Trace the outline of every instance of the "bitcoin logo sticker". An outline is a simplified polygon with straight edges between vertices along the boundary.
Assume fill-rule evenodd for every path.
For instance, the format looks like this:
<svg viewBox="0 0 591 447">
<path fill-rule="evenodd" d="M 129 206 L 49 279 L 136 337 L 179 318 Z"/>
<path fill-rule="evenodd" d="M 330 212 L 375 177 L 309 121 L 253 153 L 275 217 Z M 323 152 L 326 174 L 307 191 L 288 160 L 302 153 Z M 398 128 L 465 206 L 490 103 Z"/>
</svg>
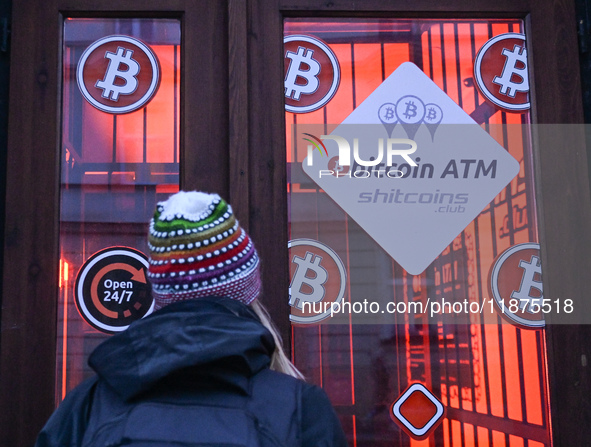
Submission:
<svg viewBox="0 0 591 447">
<path fill-rule="evenodd" d="M 413 139 L 420 126 L 424 123 L 428 129 L 434 142 L 435 133 L 443 118 L 443 112 L 441 108 L 438 104 L 432 103 L 425 104 L 418 96 L 412 95 L 405 95 L 397 100 L 396 104 L 390 103 L 385 103 L 380 106 L 378 110 L 378 116 L 384 127 L 390 136 L 395 126 L 400 123 L 410 139 Z"/>
<path fill-rule="evenodd" d="M 332 157 L 328 162 L 327 167 L 327 169 L 331 171 L 333 176 L 337 177 L 341 176 L 341 177 L 346 175 L 349 171 L 351 166 L 347 165 L 341 165 L 339 162 L 339 158 L 337 155 L 336 157 Z"/>
<path fill-rule="evenodd" d="M 304 302 L 319 302 L 323 300 L 326 292 L 324 285 L 328 278 L 328 274 L 325 268 L 319 264 L 323 257 L 306 251 L 305 259 L 294 255 L 291 261 L 297 265 L 292 282 L 296 286 L 290 290 L 290 305 L 302 311 Z M 311 293 L 304 293 L 301 288 L 304 284 L 311 288 Z M 310 270 L 314 273 L 310 276 L 307 274 Z"/>
<path fill-rule="evenodd" d="M 395 127 L 397 123 L 397 117 L 395 111 L 396 105 L 392 103 L 383 103 L 378 110 L 378 117 L 381 122 L 388 133 L 388 136 L 391 136 L 392 132 Z"/>
<path fill-rule="evenodd" d="M 525 327 L 541 327 L 545 326 L 544 313 L 544 303 L 548 301 L 543 298 L 542 272 L 539 248 L 539 243 L 523 243 L 511 247 L 503 252 L 496 260 L 491 270 L 489 280 L 490 292 L 502 315 L 512 323 Z"/>
<path fill-rule="evenodd" d="M 383 124 L 390 124 L 396 122 L 396 115 L 394 111 L 396 106 L 391 103 L 385 103 L 379 108 L 378 115 Z"/>
<path fill-rule="evenodd" d="M 535 255 L 531 255 L 529 261 L 523 259 L 519 261 L 518 266 L 523 269 L 521 281 L 519 289 L 512 292 L 511 298 L 518 300 L 518 308 L 522 311 L 526 311 L 532 314 L 536 313 L 534 305 L 543 299 L 543 287 L 541 279 L 541 262 L 539 257 Z M 534 298 L 531 294 L 535 294 Z"/>
<path fill-rule="evenodd" d="M 402 126 L 405 130 L 410 139 L 413 139 L 425 116 L 426 109 L 422 100 L 416 96 L 412 95 L 406 95 L 398 100 L 396 104 L 395 112 L 398 119 Z"/>
<path fill-rule="evenodd" d="M 320 63 L 313 58 L 314 51 L 302 47 L 298 47 L 298 52 L 294 53 L 290 51 L 286 51 L 286 57 L 291 60 L 287 75 L 285 82 L 285 97 L 299 101 L 302 93 L 311 94 L 317 90 L 319 85 L 318 75 L 321 69 Z M 303 85 L 296 83 L 298 76 L 306 81 Z M 309 66 L 305 71 L 302 66 Z"/>
<path fill-rule="evenodd" d="M 520 112 L 530 108 L 529 95 L 529 82 L 527 66 L 527 52 L 524 34 L 507 33 L 494 37 L 485 43 L 477 54 L 474 65 L 474 75 L 479 89 L 485 98 L 497 106 L 508 111 Z"/>
<path fill-rule="evenodd" d="M 102 38 L 96 41 L 85 50 L 78 63 L 77 72 L 77 82 L 82 95 L 88 102 L 101 111 L 114 114 L 130 113 L 143 107 L 152 99 L 158 88 L 160 80 L 160 71 L 158 59 L 151 49 L 144 43 L 134 37 L 116 35 Z"/>
<path fill-rule="evenodd" d="M 285 63 L 285 78 L 284 82 L 286 111 L 297 113 L 308 113 L 325 106 L 332 98 L 337 91 L 340 80 L 340 70 L 337 58 L 327 44 L 314 37 L 301 35 L 292 35 L 284 38 Z"/>
<path fill-rule="evenodd" d="M 111 52 L 106 52 L 104 57 L 110 60 L 104 80 L 98 81 L 95 86 L 103 90 L 102 97 L 107 98 L 113 101 L 118 101 L 119 94 L 128 95 L 132 93 L 137 89 L 138 82 L 136 77 L 140 70 L 139 64 L 132 57 L 133 51 L 118 47 L 116 54 Z M 117 76 L 125 81 L 123 85 L 116 85 L 115 82 Z M 126 71 L 120 68 L 122 65 L 127 67 Z"/>
<path fill-rule="evenodd" d="M 341 303 L 344 296 L 346 281 L 346 273 L 344 264 L 338 255 L 328 246 L 318 241 L 309 239 L 296 239 L 289 242 L 291 281 L 289 290 L 291 311 L 290 320 L 295 323 L 308 324 L 320 322 L 330 316 L 332 303 Z"/>
<path fill-rule="evenodd" d="M 500 86 L 499 94 L 500 93 L 511 98 L 515 97 L 517 92 L 527 93 L 529 90 L 529 83 L 527 71 L 527 50 L 522 46 L 514 45 L 513 51 L 503 48 L 502 54 L 507 58 L 502 72 L 500 77 L 496 75 L 492 82 Z M 517 78 L 516 82 L 513 78 Z"/>
<path fill-rule="evenodd" d="M 425 105 L 426 109 L 425 123 L 431 135 L 433 141 L 434 141 L 435 133 L 437 129 L 443 118 L 443 112 L 440 106 L 434 103 L 430 103 Z"/>
</svg>

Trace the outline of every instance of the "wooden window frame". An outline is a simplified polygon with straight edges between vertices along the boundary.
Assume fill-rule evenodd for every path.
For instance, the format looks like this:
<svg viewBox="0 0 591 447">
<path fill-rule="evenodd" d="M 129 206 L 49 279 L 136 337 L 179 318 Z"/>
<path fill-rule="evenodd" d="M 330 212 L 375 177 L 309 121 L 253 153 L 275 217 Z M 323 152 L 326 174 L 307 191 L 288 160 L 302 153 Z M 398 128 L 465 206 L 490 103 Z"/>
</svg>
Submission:
<svg viewBox="0 0 591 447">
<path fill-rule="evenodd" d="M 32 445 L 37 434 L 55 407 L 59 213 L 59 175 L 61 151 L 60 132 L 62 61 L 61 53 L 63 21 L 65 17 L 177 18 L 181 20 L 182 43 L 181 50 L 181 188 L 217 191 L 221 196 L 229 197 L 228 107 L 227 6 L 216 2 L 173 0 L 164 2 L 156 0 L 119 0 L 109 4 L 88 0 L 26 0 L 13 3 L 11 79 L 9 106 L 10 114 L 7 169 L 6 230 L 4 253 L 2 326 L 0 368 L 0 438 L 3 444 L 14 446 Z"/>
<path fill-rule="evenodd" d="M 30 446 L 54 407 L 57 311 L 61 66 L 61 29 L 63 17 L 177 17 L 182 19 L 181 152 L 181 187 L 215 191 L 228 198 L 240 220 L 257 244 L 263 263 L 265 301 L 287 342 L 291 333 L 288 318 L 287 205 L 283 84 L 283 18 L 299 16 L 525 18 L 531 61 L 533 117 L 535 123 L 583 123 L 574 2 L 542 0 L 480 0 L 447 2 L 387 0 L 334 0 L 323 2 L 311 0 L 231 0 L 219 2 L 180 0 L 119 0 L 108 5 L 92 0 L 21 0 L 13 3 L 13 21 L 5 235 L 0 360 L 0 437 L 7 446 Z M 584 297 L 586 290 L 584 280 L 591 269 L 591 235 L 580 230 L 591 227 L 591 213 L 586 155 L 573 144 L 571 152 L 558 158 L 547 145 L 534 153 L 538 215 L 544 270 L 544 290 L 549 296 Z M 591 359 L 591 326 L 550 326 L 546 330 L 553 425 L 552 432 L 555 446 L 584 445 L 591 436 L 591 426 L 585 418 L 590 412 L 590 376 L 582 356 Z M 591 315 L 591 304 L 582 303 L 578 311 Z"/>
<path fill-rule="evenodd" d="M 270 140 L 279 147 L 284 140 L 285 129 L 283 110 L 283 66 L 269 65 L 268 61 L 282 61 L 283 18 L 290 17 L 500 18 L 519 18 L 524 20 L 527 34 L 533 122 L 537 124 L 583 124 L 583 114 L 574 1 L 520 0 L 434 2 L 427 0 L 408 1 L 394 0 L 367 0 L 360 2 L 349 0 L 320 2 L 312 0 L 253 0 L 248 2 L 249 46 L 248 50 L 250 116 L 257 116 L 257 125 L 249 127 L 251 148 Z M 588 289 L 584 279 L 591 270 L 591 231 L 591 215 L 589 181 L 586 152 L 578 150 L 583 143 L 580 135 L 572 135 L 571 144 L 562 145 L 573 149 L 559 158 L 549 143 L 534 148 L 534 159 L 538 225 L 544 269 L 543 284 L 545 297 L 576 297 L 577 311 L 591 316 L 591 303 L 584 300 Z M 549 325 L 546 329 L 546 337 L 552 421 L 552 438 L 555 446 L 585 445 L 591 437 L 591 425 L 587 422 L 591 410 L 591 382 L 587 364 L 591 354 L 591 325 Z M 273 161 L 283 169 L 285 154 L 277 149 Z M 255 99 L 266 98 L 264 109 Z M 277 92 L 277 98 L 268 96 L 269 90 Z"/>
</svg>

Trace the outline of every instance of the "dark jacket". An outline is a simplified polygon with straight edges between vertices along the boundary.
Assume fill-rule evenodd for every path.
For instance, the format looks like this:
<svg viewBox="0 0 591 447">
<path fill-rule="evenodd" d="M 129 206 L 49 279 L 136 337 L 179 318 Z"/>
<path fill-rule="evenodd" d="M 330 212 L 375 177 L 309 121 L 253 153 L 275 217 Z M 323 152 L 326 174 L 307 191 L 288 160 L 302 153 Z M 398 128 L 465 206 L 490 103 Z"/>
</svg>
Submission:
<svg viewBox="0 0 591 447">
<path fill-rule="evenodd" d="M 228 298 L 200 298 L 170 305 L 139 321 L 135 322 L 125 331 L 106 340 L 90 356 L 89 363 L 98 375 L 85 381 L 69 393 L 49 420 L 37 439 L 36 447 L 68 447 L 81 446 L 86 432 L 96 429 L 110 419 L 125 416 L 131 406 L 143 401 L 161 398 L 181 403 L 186 399 L 205 394 L 214 399 L 229 393 L 251 399 L 260 414 L 255 415 L 280 439 L 290 446 L 347 446 L 339 421 L 325 393 L 319 388 L 286 375 L 269 370 L 270 357 L 275 345 L 271 335 L 262 325 L 249 307 Z M 273 388 L 261 398 L 256 392 L 248 398 L 256 378 Z M 262 401 L 270 395 L 274 397 L 271 406 Z"/>
</svg>

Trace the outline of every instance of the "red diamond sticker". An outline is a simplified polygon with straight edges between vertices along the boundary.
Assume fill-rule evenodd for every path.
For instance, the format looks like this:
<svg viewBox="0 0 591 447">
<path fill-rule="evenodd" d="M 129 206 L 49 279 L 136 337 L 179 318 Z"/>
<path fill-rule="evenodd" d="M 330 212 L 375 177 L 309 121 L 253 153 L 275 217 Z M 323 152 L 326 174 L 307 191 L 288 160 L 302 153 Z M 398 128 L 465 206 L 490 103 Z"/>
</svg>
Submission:
<svg viewBox="0 0 591 447">
<path fill-rule="evenodd" d="M 435 428 L 439 425 L 443 418 L 444 414 L 444 405 L 425 386 L 419 383 L 414 383 L 404 392 L 392 406 L 392 412 L 393 420 L 401 426 L 406 433 L 413 438 L 418 440 L 427 438 Z"/>
</svg>

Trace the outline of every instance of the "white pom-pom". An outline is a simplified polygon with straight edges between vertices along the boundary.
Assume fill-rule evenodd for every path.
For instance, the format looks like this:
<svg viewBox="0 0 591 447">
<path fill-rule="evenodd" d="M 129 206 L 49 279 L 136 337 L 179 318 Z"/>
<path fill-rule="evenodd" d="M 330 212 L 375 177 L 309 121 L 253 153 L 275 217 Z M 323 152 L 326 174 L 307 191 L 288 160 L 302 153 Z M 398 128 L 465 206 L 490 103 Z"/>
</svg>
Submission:
<svg viewBox="0 0 591 447">
<path fill-rule="evenodd" d="M 181 191 L 169 197 L 166 201 L 160 203 L 162 209 L 160 218 L 163 220 L 171 220 L 178 217 L 179 215 L 189 220 L 194 221 L 200 220 L 203 216 L 211 214 L 210 207 L 216 200 L 219 201 L 219 195 L 195 191 L 185 192 L 187 191 Z"/>
</svg>

